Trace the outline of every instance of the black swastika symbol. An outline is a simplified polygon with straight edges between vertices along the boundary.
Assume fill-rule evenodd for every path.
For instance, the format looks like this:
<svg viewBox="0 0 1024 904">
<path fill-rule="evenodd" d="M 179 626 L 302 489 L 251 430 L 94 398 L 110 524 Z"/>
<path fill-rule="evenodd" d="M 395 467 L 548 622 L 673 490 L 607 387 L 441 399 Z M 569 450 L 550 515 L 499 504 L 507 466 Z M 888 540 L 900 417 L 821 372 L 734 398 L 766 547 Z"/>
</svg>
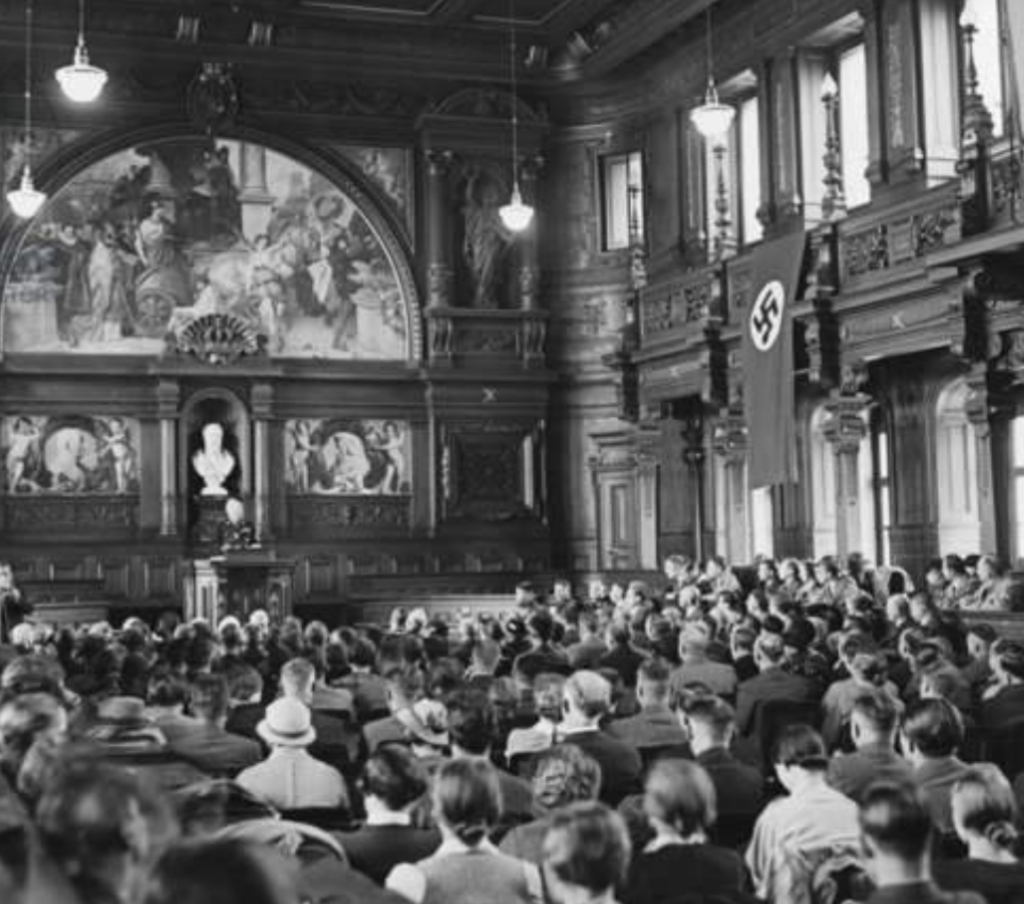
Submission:
<svg viewBox="0 0 1024 904">
<path fill-rule="evenodd" d="M 777 319 L 781 313 L 775 293 L 770 293 L 762 298 L 759 306 L 751 322 L 751 326 L 761 334 L 761 345 L 768 345 Z"/>
</svg>

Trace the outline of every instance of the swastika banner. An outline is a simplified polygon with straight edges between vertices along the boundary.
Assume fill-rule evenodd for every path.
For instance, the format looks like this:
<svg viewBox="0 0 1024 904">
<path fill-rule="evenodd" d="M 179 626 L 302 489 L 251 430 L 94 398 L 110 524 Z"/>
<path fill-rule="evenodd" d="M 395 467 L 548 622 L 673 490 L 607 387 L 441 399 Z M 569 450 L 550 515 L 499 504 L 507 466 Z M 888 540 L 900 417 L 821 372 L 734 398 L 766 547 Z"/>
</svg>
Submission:
<svg viewBox="0 0 1024 904">
<path fill-rule="evenodd" d="M 753 287 L 748 308 L 742 313 L 743 335 L 743 369 L 744 403 L 749 439 L 749 481 L 751 489 L 794 481 L 796 477 L 796 437 L 794 393 L 792 307 L 798 287 L 806 242 L 805 233 L 797 232 L 764 243 L 755 251 L 753 263 Z"/>
</svg>

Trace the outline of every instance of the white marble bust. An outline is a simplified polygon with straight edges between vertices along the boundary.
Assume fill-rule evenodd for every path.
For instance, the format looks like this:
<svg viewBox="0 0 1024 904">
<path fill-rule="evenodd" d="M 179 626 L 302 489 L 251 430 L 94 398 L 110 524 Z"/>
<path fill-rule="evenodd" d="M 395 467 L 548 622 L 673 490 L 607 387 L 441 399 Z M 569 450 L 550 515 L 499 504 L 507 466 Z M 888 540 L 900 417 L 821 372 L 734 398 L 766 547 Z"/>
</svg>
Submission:
<svg viewBox="0 0 1024 904">
<path fill-rule="evenodd" d="M 211 422 L 204 425 L 202 429 L 203 446 L 193 454 L 192 463 L 194 469 L 204 482 L 202 496 L 226 497 L 227 491 L 223 485 L 234 469 L 236 464 L 234 456 L 223 447 L 223 428 L 219 423 Z"/>
</svg>

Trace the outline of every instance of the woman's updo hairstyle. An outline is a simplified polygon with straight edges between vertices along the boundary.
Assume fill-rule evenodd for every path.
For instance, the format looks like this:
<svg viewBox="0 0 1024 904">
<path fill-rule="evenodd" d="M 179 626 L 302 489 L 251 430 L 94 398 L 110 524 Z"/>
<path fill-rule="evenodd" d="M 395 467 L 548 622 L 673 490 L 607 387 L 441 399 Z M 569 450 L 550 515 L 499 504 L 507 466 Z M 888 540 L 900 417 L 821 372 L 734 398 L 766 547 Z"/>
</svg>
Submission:
<svg viewBox="0 0 1024 904">
<path fill-rule="evenodd" d="M 1008 780 L 998 767 L 990 763 L 982 763 L 971 767 L 953 786 L 951 800 L 954 822 L 960 832 L 969 831 L 982 836 L 995 846 L 1011 851 L 1016 849 L 1018 842 L 1018 831 L 1016 827 L 1017 807 L 1015 796 Z"/>
<path fill-rule="evenodd" d="M 486 760 L 457 759 L 445 763 L 438 771 L 435 778 L 433 795 L 434 811 L 439 821 L 452 832 L 466 846 L 475 847 L 483 841 L 500 820 L 502 808 L 500 788 L 496 769 Z"/>
</svg>

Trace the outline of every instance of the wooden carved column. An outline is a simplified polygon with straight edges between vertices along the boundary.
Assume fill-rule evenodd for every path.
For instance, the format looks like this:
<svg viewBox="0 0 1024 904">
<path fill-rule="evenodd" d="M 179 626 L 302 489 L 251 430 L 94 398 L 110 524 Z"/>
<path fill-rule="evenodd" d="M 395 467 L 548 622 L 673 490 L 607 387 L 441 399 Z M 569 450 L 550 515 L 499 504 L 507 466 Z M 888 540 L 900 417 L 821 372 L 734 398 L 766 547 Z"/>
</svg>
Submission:
<svg viewBox="0 0 1024 904">
<path fill-rule="evenodd" d="M 706 458 L 704 414 L 700 407 L 696 406 L 677 415 L 682 421 L 681 433 L 683 440 L 683 459 L 688 468 L 693 495 L 693 524 L 694 542 L 693 551 L 695 559 L 701 561 L 705 558 L 707 551 L 705 547 L 706 516 L 705 508 L 706 486 Z"/>
<path fill-rule="evenodd" d="M 251 399 L 252 403 L 254 459 L 254 521 L 257 539 L 262 540 L 267 539 L 271 533 L 268 517 L 269 481 L 270 472 L 269 423 L 271 416 L 273 389 L 270 384 L 262 383 L 253 386 Z"/>
<path fill-rule="evenodd" d="M 427 270 L 427 305 L 432 308 L 452 307 L 452 291 L 454 275 L 452 245 L 452 224 L 450 215 L 449 174 L 453 156 L 451 152 L 431 150 L 426 153 L 427 169 L 425 251 Z"/>
<path fill-rule="evenodd" d="M 748 510 L 747 469 L 748 435 L 742 409 L 731 408 L 718 420 L 713 433 L 712 446 L 715 453 L 723 462 L 724 484 L 720 489 L 723 495 L 722 509 L 727 522 L 724 526 L 726 546 L 724 552 L 729 561 L 746 562 L 751 560 L 750 519 Z"/>
<path fill-rule="evenodd" d="M 176 474 L 176 428 L 180 398 L 180 389 L 175 381 L 161 381 L 157 388 L 157 402 L 160 433 L 160 536 L 173 536 L 177 534 L 177 499 Z"/>
<path fill-rule="evenodd" d="M 977 453 L 977 483 L 981 550 L 988 552 L 994 551 L 1005 559 L 1009 550 L 1007 493 L 1003 477 L 1001 491 L 997 493 L 995 476 L 1007 474 L 1004 464 L 1008 424 L 1012 411 L 1005 398 L 990 387 L 990 376 L 986 364 L 976 364 L 966 379 L 970 391 L 965 406 L 967 418 L 974 429 Z"/>
<path fill-rule="evenodd" d="M 862 551 L 860 482 L 859 471 L 859 455 L 861 444 L 867 433 L 865 414 L 872 399 L 862 392 L 848 395 L 837 395 L 825 404 L 829 417 L 825 424 L 825 436 L 833 447 L 836 457 L 836 491 L 837 555 L 844 557 L 850 553 Z"/>
<path fill-rule="evenodd" d="M 769 98 L 770 110 L 770 127 L 769 138 L 774 172 L 771 187 L 776 226 L 782 226 L 786 221 L 803 214 L 803 201 L 800 183 L 799 160 L 799 125 L 796 101 L 797 97 L 796 70 L 795 59 L 791 54 L 773 60 L 770 69 L 771 77 Z"/>
<path fill-rule="evenodd" d="M 893 184 L 916 178 L 924 171 L 924 141 L 919 113 L 919 96 L 920 88 L 918 77 L 920 62 L 916 37 L 915 4 L 890 2 L 885 4 L 879 31 L 882 64 L 887 166 L 888 181 Z"/>
</svg>

